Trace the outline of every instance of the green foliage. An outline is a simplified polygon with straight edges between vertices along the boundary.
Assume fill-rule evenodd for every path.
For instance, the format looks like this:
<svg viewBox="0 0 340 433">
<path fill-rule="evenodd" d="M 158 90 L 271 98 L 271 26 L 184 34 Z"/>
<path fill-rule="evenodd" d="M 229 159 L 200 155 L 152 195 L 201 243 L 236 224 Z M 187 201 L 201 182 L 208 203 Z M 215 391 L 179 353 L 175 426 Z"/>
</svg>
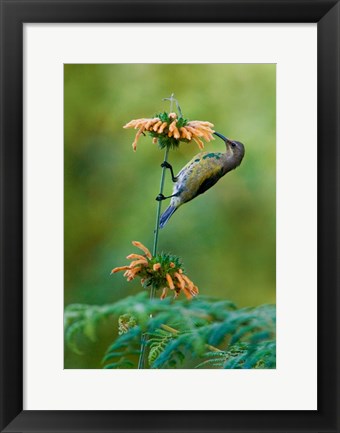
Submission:
<svg viewBox="0 0 340 433">
<path fill-rule="evenodd" d="M 113 331 L 113 338 L 102 360 L 104 368 L 137 368 L 137 364 L 142 335 L 146 336 L 148 352 L 148 368 L 158 369 L 169 368 L 222 368 L 226 369 L 275 368 L 276 351 L 275 338 L 275 305 L 264 305 L 259 307 L 237 309 L 230 301 L 220 301 L 201 296 L 190 301 L 166 299 L 148 299 L 146 292 L 134 296 L 128 297 L 118 302 L 101 306 L 79 305 L 70 305 L 65 310 L 65 340 L 69 349 L 79 355 L 83 352 L 84 338 L 95 344 L 96 328 L 99 323 L 108 324 L 108 319 L 114 319 L 117 329 L 119 324 L 124 323 L 124 331 L 118 335 Z"/>
<path fill-rule="evenodd" d="M 230 344 L 228 350 L 216 352 L 207 352 L 205 355 L 208 359 L 196 366 L 196 368 L 205 368 L 242 369 L 249 369 L 253 368 L 262 369 L 272 369 L 276 367 L 276 341 L 261 341 L 256 344 L 247 342 L 238 342 L 233 345 Z"/>
<path fill-rule="evenodd" d="M 130 356 L 135 354 L 139 355 L 140 352 L 138 348 L 140 345 L 140 340 L 141 332 L 140 328 L 136 326 L 130 330 L 126 333 L 120 336 L 108 349 L 102 361 L 105 364 L 104 367 L 106 369 L 133 368 L 134 364 L 129 358 Z M 118 360 L 115 362 L 108 362 L 114 359 Z"/>
<path fill-rule="evenodd" d="M 174 335 L 172 333 L 165 331 L 161 329 L 157 329 L 159 330 L 156 330 L 148 341 L 150 347 L 148 359 L 149 363 L 151 366 L 154 362 L 161 354 L 172 339 L 174 339 Z"/>
<path fill-rule="evenodd" d="M 143 278 L 143 287 L 146 288 L 153 286 L 157 289 L 162 288 L 167 286 L 166 274 L 168 274 L 174 278 L 174 273 L 181 269 L 184 273 L 184 268 L 181 260 L 178 256 L 171 254 L 162 252 L 161 254 L 158 254 L 151 259 L 147 259 L 150 264 L 151 270 L 153 266 L 158 263 L 162 266 L 157 272 L 148 272 L 148 269 L 142 269 L 139 275 Z"/>
<path fill-rule="evenodd" d="M 167 122 L 169 126 L 170 124 L 174 119 L 169 117 L 169 113 L 165 112 L 165 111 L 155 115 L 154 117 L 158 117 L 162 122 Z M 188 122 L 188 119 L 185 118 L 181 116 L 177 119 L 177 128 L 185 126 Z"/>
<path fill-rule="evenodd" d="M 166 135 L 159 134 L 156 132 L 150 131 L 149 134 L 152 137 L 154 137 L 158 139 L 158 144 L 160 149 L 168 148 L 171 149 L 177 149 L 179 146 L 181 141 L 184 142 L 188 142 L 188 140 L 186 139 L 176 139 L 173 137 L 169 137 Z"/>
<path fill-rule="evenodd" d="M 129 314 L 124 314 L 120 316 L 118 320 L 118 334 L 121 335 L 126 333 L 132 328 L 138 325 L 134 317 Z"/>
</svg>

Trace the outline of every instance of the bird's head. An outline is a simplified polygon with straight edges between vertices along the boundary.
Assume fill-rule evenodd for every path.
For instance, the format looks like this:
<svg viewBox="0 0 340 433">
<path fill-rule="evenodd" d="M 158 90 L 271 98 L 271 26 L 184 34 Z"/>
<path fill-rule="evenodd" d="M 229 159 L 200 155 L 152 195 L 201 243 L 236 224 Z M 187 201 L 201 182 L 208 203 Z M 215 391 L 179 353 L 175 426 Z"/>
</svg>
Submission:
<svg viewBox="0 0 340 433">
<path fill-rule="evenodd" d="M 230 151 L 232 155 L 238 163 L 238 166 L 241 162 L 243 158 L 245 153 L 245 149 L 243 143 L 236 141 L 230 139 L 217 132 L 213 133 L 220 138 L 225 142 L 228 154 Z"/>
</svg>

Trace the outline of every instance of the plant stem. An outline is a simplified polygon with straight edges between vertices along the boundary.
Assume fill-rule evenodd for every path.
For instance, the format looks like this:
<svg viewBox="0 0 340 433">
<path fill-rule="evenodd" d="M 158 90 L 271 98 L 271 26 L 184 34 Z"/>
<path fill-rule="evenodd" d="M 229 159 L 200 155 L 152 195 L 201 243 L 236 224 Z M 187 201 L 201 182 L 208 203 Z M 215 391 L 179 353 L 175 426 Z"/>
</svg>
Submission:
<svg viewBox="0 0 340 433">
<path fill-rule="evenodd" d="M 160 200 L 157 204 L 156 219 L 156 223 L 154 233 L 154 241 L 153 245 L 152 256 L 156 256 L 157 252 L 159 233 L 159 225 L 161 213 L 161 209 L 162 201 Z M 138 369 L 144 369 L 144 364 L 145 354 L 147 342 L 147 336 L 144 332 L 141 339 L 141 350 L 138 365 Z M 161 177 L 160 182 L 160 190 L 159 195 L 163 194 L 164 185 L 165 181 L 165 174 L 166 168 L 162 167 Z M 173 102 L 175 101 L 173 92 L 170 97 L 165 99 L 170 101 L 170 113 L 173 109 Z M 153 285 L 150 291 L 150 299 L 153 299 L 155 295 L 156 289 Z M 163 161 L 167 162 L 169 151 L 169 147 L 166 147 Z M 177 101 L 176 102 L 178 109 L 179 107 Z"/>
<path fill-rule="evenodd" d="M 165 324 L 162 324 L 160 327 L 166 331 L 167 331 L 175 335 L 178 335 L 179 333 L 179 331 L 174 328 L 171 327 Z M 222 352 L 221 350 L 211 345 L 207 344 L 205 344 L 206 348 L 213 352 Z"/>
<path fill-rule="evenodd" d="M 141 347 L 139 359 L 138 364 L 138 369 L 144 369 L 144 363 L 146 347 L 147 339 L 147 335 L 144 333 L 141 338 Z"/>
<path fill-rule="evenodd" d="M 152 254 L 154 257 L 157 253 L 158 242 L 159 232 L 159 225 L 161 213 L 161 209 L 162 201 L 158 201 L 157 205 L 156 218 L 156 223 L 154 233 L 154 240 Z M 160 195 L 163 194 L 164 185 L 165 179 L 165 173 L 166 169 L 164 166 L 162 169 L 160 184 Z M 167 160 L 169 152 L 169 148 L 167 147 L 166 146 L 164 157 L 164 162 L 167 162 Z M 150 292 L 150 299 L 154 298 L 156 288 L 154 287 L 153 286 Z"/>
<path fill-rule="evenodd" d="M 153 245 L 152 256 L 155 256 L 157 253 L 158 240 L 159 232 L 159 224 L 161 213 L 161 206 L 162 202 L 158 200 L 156 215 L 156 224 L 154 232 L 154 241 Z M 145 355 L 147 340 L 147 335 L 143 333 L 141 340 L 141 351 L 138 364 L 138 369 L 144 369 L 144 364 Z M 160 184 L 160 194 L 163 193 L 165 177 L 165 172 L 166 168 L 164 166 L 162 169 Z M 153 299 L 155 295 L 156 289 L 153 285 L 150 291 L 150 299 Z M 169 150 L 168 146 L 166 148 L 164 157 L 164 161 L 167 161 Z"/>
</svg>

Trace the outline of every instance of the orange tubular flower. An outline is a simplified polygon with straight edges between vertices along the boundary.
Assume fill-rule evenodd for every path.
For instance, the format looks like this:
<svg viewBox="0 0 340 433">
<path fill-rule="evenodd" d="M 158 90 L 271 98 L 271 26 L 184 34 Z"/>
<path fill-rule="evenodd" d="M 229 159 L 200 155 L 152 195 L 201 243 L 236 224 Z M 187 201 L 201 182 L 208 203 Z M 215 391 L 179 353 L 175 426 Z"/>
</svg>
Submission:
<svg viewBox="0 0 340 433">
<path fill-rule="evenodd" d="M 110 272 L 113 274 L 124 270 L 124 276 L 128 281 L 132 281 L 137 277 L 141 277 L 141 283 L 144 288 L 153 287 L 157 289 L 163 289 L 160 298 L 164 299 L 167 295 L 169 289 L 173 291 L 175 299 L 181 291 L 189 299 L 198 294 L 198 289 L 188 277 L 184 274 L 179 257 L 165 253 L 160 254 L 153 257 L 147 247 L 137 241 L 133 241 L 132 244 L 143 251 L 143 255 L 134 253 L 127 256 L 127 259 L 132 260 L 130 265 L 117 267 Z"/>
<path fill-rule="evenodd" d="M 111 274 L 114 273 L 124 270 L 130 269 L 130 267 L 128 266 L 120 266 L 122 267 L 117 267 L 113 269 L 112 268 Z"/>
<path fill-rule="evenodd" d="M 141 243 L 137 241 L 133 241 L 132 244 L 143 251 L 144 251 L 145 254 L 147 258 L 151 259 L 152 257 L 151 253 L 150 252 L 147 247 L 146 247 Z"/>
<path fill-rule="evenodd" d="M 188 142 L 195 141 L 200 149 L 204 149 L 204 144 L 201 138 L 208 142 L 214 140 L 214 135 L 213 124 L 209 122 L 196 120 L 190 121 L 181 117 L 178 118 L 176 113 L 162 113 L 153 118 L 144 118 L 132 120 L 122 127 L 126 129 L 131 128 L 138 129 L 132 146 L 134 151 L 136 151 L 138 139 L 147 132 L 152 135 L 154 143 L 158 142 L 161 147 L 172 146 L 177 147 L 181 141 Z"/>
<path fill-rule="evenodd" d="M 166 278 L 169 288 L 172 290 L 176 289 L 175 288 L 173 281 L 170 275 L 170 274 L 167 273 L 166 276 Z"/>
<path fill-rule="evenodd" d="M 162 293 L 160 297 L 160 299 L 164 299 L 167 295 L 168 289 L 168 287 L 164 287 L 166 288 L 163 288 Z"/>
</svg>

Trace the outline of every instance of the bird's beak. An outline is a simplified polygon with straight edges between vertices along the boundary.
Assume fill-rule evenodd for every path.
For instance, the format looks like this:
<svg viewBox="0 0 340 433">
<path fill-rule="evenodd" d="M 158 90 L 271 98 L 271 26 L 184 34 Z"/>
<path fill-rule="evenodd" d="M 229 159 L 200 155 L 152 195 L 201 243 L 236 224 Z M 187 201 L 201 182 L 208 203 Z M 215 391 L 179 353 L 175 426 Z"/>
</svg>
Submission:
<svg viewBox="0 0 340 433">
<path fill-rule="evenodd" d="M 213 133 L 224 141 L 227 142 L 228 140 L 228 138 L 227 138 L 221 134 L 217 132 L 215 132 Z"/>
<path fill-rule="evenodd" d="M 215 135 L 222 139 L 225 143 L 230 145 L 230 144 L 234 142 L 228 138 L 217 132 L 214 132 Z"/>
</svg>

